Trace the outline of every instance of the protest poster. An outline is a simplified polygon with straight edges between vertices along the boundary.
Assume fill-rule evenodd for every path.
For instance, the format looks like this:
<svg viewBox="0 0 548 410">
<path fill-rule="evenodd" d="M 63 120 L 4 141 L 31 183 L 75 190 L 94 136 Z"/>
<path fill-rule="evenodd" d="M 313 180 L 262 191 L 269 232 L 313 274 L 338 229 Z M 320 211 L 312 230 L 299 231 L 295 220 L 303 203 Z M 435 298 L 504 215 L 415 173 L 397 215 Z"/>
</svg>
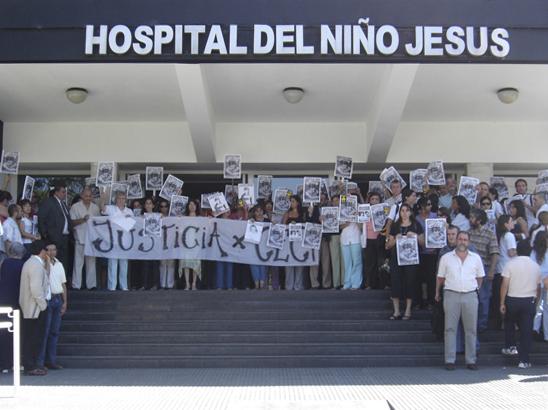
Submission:
<svg viewBox="0 0 548 410">
<path fill-rule="evenodd" d="M 95 182 L 98 187 L 106 187 L 111 185 L 114 181 L 115 163 L 113 162 L 98 162 L 97 169 L 96 178 Z"/>
<path fill-rule="evenodd" d="M 223 174 L 225 179 L 241 179 L 241 155 L 224 155 L 224 161 Z"/>
<path fill-rule="evenodd" d="M 233 207 L 237 206 L 238 202 L 238 187 L 237 185 L 227 184 L 224 191 L 225 197 L 229 206 Z"/>
<path fill-rule="evenodd" d="M 404 236 L 397 239 L 396 242 L 397 260 L 398 266 L 419 265 L 419 256 L 418 243 L 417 236 Z"/>
<path fill-rule="evenodd" d="M 334 180 L 330 182 L 329 187 L 329 194 L 330 198 L 331 198 L 345 194 L 345 185 L 343 181 L 339 180 Z"/>
<path fill-rule="evenodd" d="M 160 213 L 144 213 L 144 234 L 147 236 L 151 236 L 160 237 L 161 235 L 162 222 L 162 218 Z"/>
<path fill-rule="evenodd" d="M 132 200 L 133 199 L 140 199 L 144 197 L 144 194 L 142 188 L 140 174 L 136 174 L 128 176 L 127 180 L 128 184 L 128 199 Z"/>
<path fill-rule="evenodd" d="M 475 204 L 478 192 L 477 187 L 480 181 L 476 178 L 465 176 L 461 176 L 458 191 L 458 195 L 464 196 L 471 205 Z"/>
<path fill-rule="evenodd" d="M 539 171 L 538 176 L 536 180 L 536 185 L 548 184 L 548 170 L 541 170 L 543 171 Z"/>
<path fill-rule="evenodd" d="M 260 199 L 270 199 L 272 196 L 272 176 L 268 175 L 259 175 L 258 178 L 258 191 L 257 198 Z"/>
<path fill-rule="evenodd" d="M 369 204 L 358 204 L 358 217 L 357 222 L 360 223 L 365 223 L 370 221 L 371 217 L 371 205 Z"/>
<path fill-rule="evenodd" d="M 339 233 L 339 207 L 321 207 L 322 228 L 324 233 Z"/>
<path fill-rule="evenodd" d="M 303 190 L 303 203 L 311 204 L 320 202 L 321 185 L 322 179 L 318 177 L 304 177 Z"/>
<path fill-rule="evenodd" d="M 341 156 L 337 156 L 336 159 L 334 175 L 337 177 L 345 179 L 351 179 L 353 171 L 353 162 L 351 157 Z"/>
<path fill-rule="evenodd" d="M 277 214 L 282 214 L 288 211 L 290 207 L 290 197 L 291 195 L 288 189 L 276 189 L 275 191 L 273 205 L 273 212 Z"/>
<path fill-rule="evenodd" d="M 252 207 L 255 203 L 254 192 L 254 188 L 252 184 L 238 184 L 238 199 L 243 202 L 243 203 L 249 207 Z"/>
<path fill-rule="evenodd" d="M 145 170 L 145 184 L 146 190 L 155 191 L 161 190 L 163 182 L 163 171 L 164 173 L 163 167 L 157 167 L 147 166 Z"/>
<path fill-rule="evenodd" d="M 429 163 L 427 169 L 428 173 L 427 180 L 428 185 L 434 186 L 445 185 L 446 181 L 445 180 L 445 175 L 444 166 L 442 161 L 434 161 Z"/>
<path fill-rule="evenodd" d="M 328 182 L 326 179 L 322 179 L 321 190 L 321 194 L 325 195 L 329 200 L 331 199 L 329 191 Z"/>
<path fill-rule="evenodd" d="M 246 242 L 254 244 L 258 244 L 261 242 L 262 236 L 263 227 L 263 223 L 252 220 L 248 220 L 247 222 L 244 240 Z"/>
<path fill-rule="evenodd" d="M 446 228 L 447 224 L 445 218 L 433 218 L 425 220 L 425 248 L 435 248 L 439 249 L 444 247 L 447 243 L 447 237 Z"/>
<path fill-rule="evenodd" d="M 497 220 L 495 212 L 493 209 L 488 209 L 490 210 L 485 210 L 487 217 L 487 223 L 486 225 L 492 232 L 496 234 L 496 224 Z"/>
<path fill-rule="evenodd" d="M 219 192 L 214 192 L 216 193 L 209 194 L 207 198 L 211 210 L 214 217 L 218 216 L 225 213 L 230 212 L 230 208 L 223 193 Z"/>
<path fill-rule="evenodd" d="M 280 224 L 271 224 L 268 234 L 267 247 L 279 249 L 283 249 L 286 236 L 286 225 Z"/>
<path fill-rule="evenodd" d="M 428 188 L 428 181 L 427 183 L 428 175 L 428 169 L 417 169 L 410 172 L 410 189 L 418 193 L 426 192 Z"/>
<path fill-rule="evenodd" d="M 21 199 L 25 201 L 25 199 L 30 201 L 32 199 L 32 195 L 34 188 L 35 183 L 35 179 L 29 176 L 25 177 Z"/>
<path fill-rule="evenodd" d="M 368 188 L 368 193 L 373 193 L 373 192 L 377 193 L 380 197 L 382 202 L 384 199 L 384 191 L 385 193 L 384 187 L 382 181 L 369 181 Z"/>
<path fill-rule="evenodd" d="M 97 185 L 96 182 L 96 178 L 92 177 L 87 177 L 89 178 L 85 178 L 85 186 L 91 189 L 93 199 L 99 199 L 100 197 L 100 189 Z"/>
<path fill-rule="evenodd" d="M 380 176 L 380 179 L 386 189 L 388 189 L 391 193 L 390 187 L 390 185 L 394 179 L 400 181 L 401 187 L 402 189 L 406 187 L 408 185 L 407 184 L 403 179 L 396 169 L 392 166 L 388 167 L 390 168 L 386 168 L 381 172 Z"/>
<path fill-rule="evenodd" d="M 185 215 L 186 209 L 189 199 L 187 196 L 173 195 L 170 201 L 169 216 L 177 217 Z"/>
<path fill-rule="evenodd" d="M 170 174 L 169 174 L 163 185 L 159 194 L 160 197 L 169 201 L 173 195 L 180 195 L 184 183 L 182 180 Z"/>
<path fill-rule="evenodd" d="M 119 192 L 122 193 L 126 196 L 126 201 L 127 199 L 128 185 L 125 181 L 121 181 L 119 182 L 115 182 L 111 183 L 110 188 L 110 197 L 109 204 L 114 205 L 116 205 L 116 196 Z"/>
<path fill-rule="evenodd" d="M 291 223 L 289 224 L 288 225 L 288 240 L 292 242 L 293 241 L 302 241 L 303 237 L 303 224 L 301 223 Z"/>
<path fill-rule="evenodd" d="M 302 246 L 303 248 L 319 250 L 321 245 L 322 231 L 322 225 L 320 224 L 311 223 L 307 222 L 305 225 L 304 234 L 302 241 Z"/>
<path fill-rule="evenodd" d="M 2 150 L 2 157 L 0 163 L 0 172 L 7 174 L 18 174 L 20 152 L 9 152 Z"/>
<path fill-rule="evenodd" d="M 133 208 L 132 211 L 133 212 L 133 216 L 138 217 L 142 215 L 143 211 L 141 208 Z"/>
<path fill-rule="evenodd" d="M 371 219 L 372 217 L 374 231 L 379 232 L 383 229 L 387 219 L 390 210 L 390 206 L 384 202 L 383 203 L 371 205 Z"/>
<path fill-rule="evenodd" d="M 339 222 L 357 222 L 358 214 L 358 207 L 357 196 L 353 195 L 341 195 L 339 203 Z"/>
<path fill-rule="evenodd" d="M 498 194 L 499 200 L 505 199 L 510 197 L 508 187 L 505 181 L 505 177 L 495 176 L 494 176 L 490 178 L 490 186 L 496 190 Z"/>
</svg>

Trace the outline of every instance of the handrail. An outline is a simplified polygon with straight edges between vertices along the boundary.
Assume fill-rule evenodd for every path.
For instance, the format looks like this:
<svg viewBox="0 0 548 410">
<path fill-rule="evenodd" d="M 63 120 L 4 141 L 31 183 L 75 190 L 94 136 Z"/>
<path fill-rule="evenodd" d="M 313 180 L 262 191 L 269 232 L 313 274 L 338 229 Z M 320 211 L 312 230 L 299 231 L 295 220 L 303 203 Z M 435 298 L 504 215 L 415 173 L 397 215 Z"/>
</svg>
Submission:
<svg viewBox="0 0 548 410">
<path fill-rule="evenodd" d="M 14 397 L 17 395 L 17 391 L 20 386 L 20 311 L 9 307 L 2 306 L 0 309 L 0 314 L 7 315 L 8 318 L 13 319 L 10 321 L 4 321 L 0 322 L 0 329 L 7 329 L 9 333 L 13 333 L 13 395 L 10 397 Z"/>
</svg>

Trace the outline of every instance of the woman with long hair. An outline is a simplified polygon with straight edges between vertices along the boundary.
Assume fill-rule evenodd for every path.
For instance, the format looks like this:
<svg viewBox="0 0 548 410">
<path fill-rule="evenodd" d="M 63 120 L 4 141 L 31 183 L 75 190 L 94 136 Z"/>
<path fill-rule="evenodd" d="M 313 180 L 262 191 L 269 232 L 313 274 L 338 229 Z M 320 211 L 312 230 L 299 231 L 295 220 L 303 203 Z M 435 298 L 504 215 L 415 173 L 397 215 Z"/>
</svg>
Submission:
<svg viewBox="0 0 548 410">
<path fill-rule="evenodd" d="M 548 233 L 545 231 L 539 231 L 536 235 L 533 244 L 533 249 L 531 253 L 530 258 L 538 264 L 539 264 L 541 272 L 541 296 L 539 299 L 534 320 L 533 330 L 539 334 L 542 325 L 545 342 L 548 342 L 548 256 L 547 252 L 548 240 Z"/>
<path fill-rule="evenodd" d="M 525 240 L 529 237 L 528 224 L 526 214 L 525 206 L 521 200 L 515 200 L 510 203 L 509 208 L 509 214 L 514 222 L 515 225 L 512 231 L 517 241 Z"/>
<path fill-rule="evenodd" d="M 423 230 L 420 224 L 415 220 L 411 207 L 404 202 L 400 207 L 398 220 L 392 224 L 388 238 L 385 245 L 386 249 L 391 251 L 390 262 L 392 280 L 391 295 L 394 311 L 390 318 L 392 320 L 396 320 L 402 318 L 400 311 L 400 299 L 405 299 L 405 312 L 402 319 L 406 320 L 411 319 L 411 312 L 412 304 L 415 293 L 417 271 L 419 264 L 399 266 L 397 254 L 397 239 L 404 237 L 416 237 L 420 246 L 424 245 L 423 236 Z"/>
<path fill-rule="evenodd" d="M 186 284 L 185 290 L 197 290 L 197 279 L 202 280 L 201 276 L 202 272 L 201 265 L 201 260 L 197 259 L 179 259 L 179 279 L 184 275 Z M 197 199 L 193 199 L 188 202 L 187 207 L 185 212 L 185 216 L 196 217 L 200 216 L 200 201 Z M 192 285 L 190 279 L 190 278 L 191 270 L 193 274 Z"/>
<path fill-rule="evenodd" d="M 300 266 L 287 266 L 285 269 L 286 274 L 285 281 L 285 290 L 304 290 L 304 267 Z M 300 198 L 297 194 L 290 197 L 290 209 L 284 214 L 282 223 L 286 225 L 294 223 L 305 223 L 305 215 L 302 209 L 302 203 Z"/>
<path fill-rule="evenodd" d="M 250 265 L 251 274 L 255 285 L 255 289 L 264 289 L 266 284 L 267 276 L 268 266 L 264 265 Z M 266 223 L 270 222 L 268 218 L 265 215 L 263 208 L 259 205 L 255 205 L 249 212 L 249 219 L 252 221 L 262 223 Z"/>
<path fill-rule="evenodd" d="M 500 288 L 502 280 L 501 274 L 509 260 L 517 255 L 517 244 L 512 230 L 514 229 L 514 223 L 512 219 L 509 215 L 503 215 L 498 218 L 496 226 L 496 234 L 500 252 L 495 273 L 493 280 L 492 291 L 493 298 L 491 315 L 495 320 L 495 327 L 498 328 L 502 325 L 502 319 L 498 307 L 500 304 Z"/>
<path fill-rule="evenodd" d="M 418 303 L 421 308 L 425 308 L 434 304 L 435 289 L 436 281 L 436 271 L 438 256 L 438 249 L 420 246 L 420 260 L 419 277 L 417 283 L 418 288 L 416 294 Z M 421 225 L 424 232 L 426 225 L 426 220 L 437 218 L 437 213 L 433 211 L 433 208 L 431 196 L 423 196 L 417 201 L 418 213 L 415 220 Z"/>
<path fill-rule="evenodd" d="M 470 205 L 465 197 L 461 195 L 458 195 L 453 197 L 452 203 L 451 207 L 453 212 L 452 223 L 453 225 L 458 227 L 462 231 L 470 231 L 469 215 L 470 217 Z"/>
</svg>

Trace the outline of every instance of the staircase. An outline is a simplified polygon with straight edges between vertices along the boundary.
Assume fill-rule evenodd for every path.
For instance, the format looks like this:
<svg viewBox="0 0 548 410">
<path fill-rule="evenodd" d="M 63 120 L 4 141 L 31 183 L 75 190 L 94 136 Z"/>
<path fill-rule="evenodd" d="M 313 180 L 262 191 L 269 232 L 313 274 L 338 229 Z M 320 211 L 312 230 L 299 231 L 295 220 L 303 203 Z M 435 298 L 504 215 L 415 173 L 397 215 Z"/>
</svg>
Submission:
<svg viewBox="0 0 548 410">
<path fill-rule="evenodd" d="M 443 364 L 443 344 L 437 341 L 430 329 L 430 312 L 416 310 L 411 321 L 390 321 L 391 303 L 387 291 L 353 291 L 313 290 L 297 292 L 275 291 L 201 291 L 161 290 L 134 292 L 80 291 L 71 293 L 69 310 L 64 317 L 58 349 L 59 362 L 68 367 L 94 368 L 231 367 L 356 367 L 379 366 L 435 366 Z M 480 365 L 517 365 L 517 359 L 506 359 L 499 354 L 503 343 L 503 332 L 488 332 L 481 335 Z M 534 365 L 548 364 L 548 344 L 534 343 L 531 360 Z"/>
</svg>

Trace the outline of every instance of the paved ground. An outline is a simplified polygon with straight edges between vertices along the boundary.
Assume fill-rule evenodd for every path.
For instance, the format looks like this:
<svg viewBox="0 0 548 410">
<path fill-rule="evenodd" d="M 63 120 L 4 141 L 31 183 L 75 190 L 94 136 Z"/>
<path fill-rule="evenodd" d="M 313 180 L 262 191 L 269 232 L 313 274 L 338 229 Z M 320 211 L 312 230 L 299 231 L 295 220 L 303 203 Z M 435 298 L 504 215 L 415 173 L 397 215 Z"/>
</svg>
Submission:
<svg viewBox="0 0 548 410">
<path fill-rule="evenodd" d="M 0 375 L 0 406 L 1 410 L 16 409 L 79 409 L 132 409 L 201 409 L 205 410 L 220 409 L 236 410 L 327 409 L 333 410 L 362 409 L 388 409 L 387 403 L 394 409 L 541 409 L 546 410 L 548 401 L 548 366 L 523 370 L 512 368 L 482 368 L 476 372 L 460 368 L 451 373 L 440 368 L 282 369 L 64 369 L 40 378 L 24 377 L 17 398 L 6 398 L 10 391 L 7 385 L 11 382 L 11 375 Z"/>
</svg>

